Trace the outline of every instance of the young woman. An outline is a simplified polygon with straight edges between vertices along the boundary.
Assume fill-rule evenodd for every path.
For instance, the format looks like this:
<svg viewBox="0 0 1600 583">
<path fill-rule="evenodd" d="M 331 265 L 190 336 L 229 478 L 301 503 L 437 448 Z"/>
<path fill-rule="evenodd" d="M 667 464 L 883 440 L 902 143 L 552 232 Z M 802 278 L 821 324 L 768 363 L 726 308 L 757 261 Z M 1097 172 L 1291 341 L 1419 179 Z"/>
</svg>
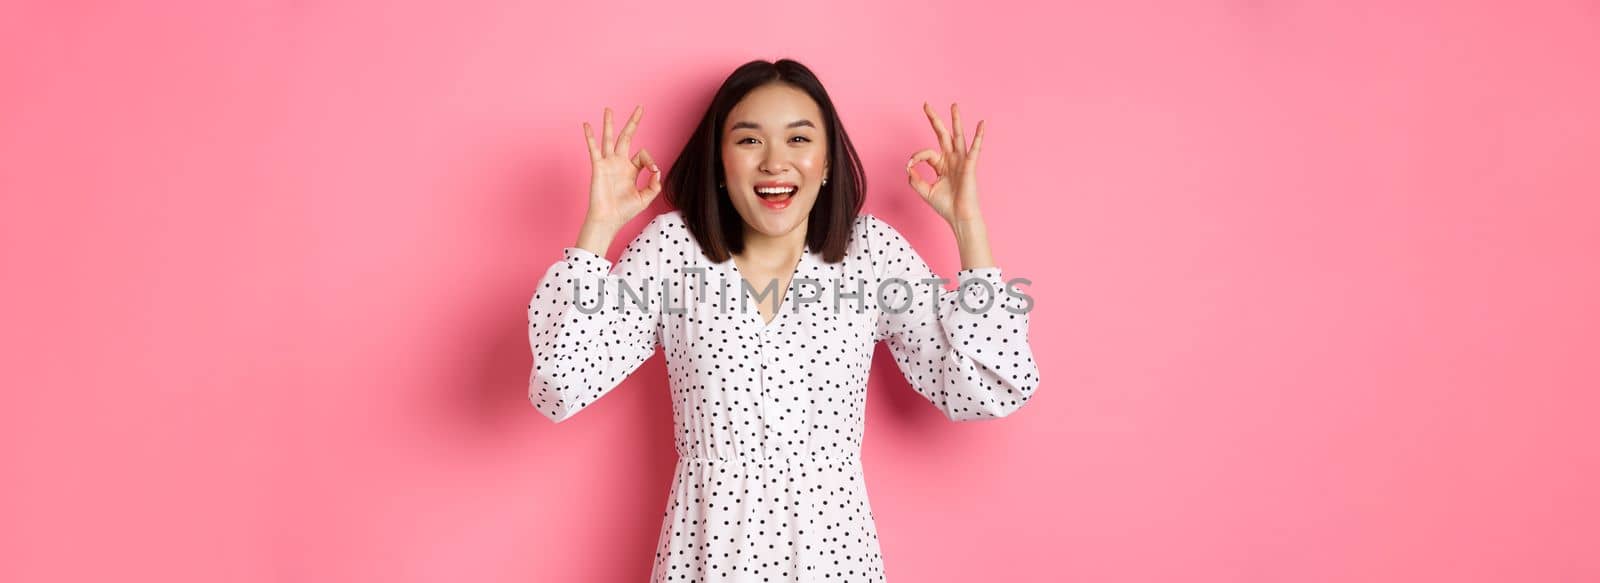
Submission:
<svg viewBox="0 0 1600 583">
<path fill-rule="evenodd" d="M 957 290 L 948 290 L 896 229 L 861 210 L 866 186 L 860 162 L 827 93 L 809 69 L 791 60 L 745 63 L 725 81 L 665 180 L 648 152 L 628 153 L 643 110 L 638 107 L 615 138 L 608 108 L 599 143 L 584 123 L 592 169 L 589 209 L 577 240 L 545 273 L 528 308 L 529 338 L 535 362 L 528 395 L 536 409 L 555 422 L 567 419 L 609 392 L 660 347 L 666 355 L 679 458 L 655 553 L 652 581 L 883 581 L 884 568 L 860 463 L 868 374 L 875 342 L 884 341 L 912 387 L 954 421 L 1003 418 L 1031 399 L 1041 378 L 1027 339 L 1030 298 L 1005 284 L 990 255 L 975 173 L 984 127 L 980 120 L 969 146 L 955 105 L 950 130 L 927 104 L 923 107 L 941 147 L 914 153 L 906 167 L 909 182 L 956 236 L 962 262 Z M 674 209 L 654 217 L 613 266 L 604 256 L 616 234 L 665 188 Z M 939 176 L 930 185 L 913 168 L 922 161 Z M 637 189 L 638 174 L 650 171 L 649 187 Z"/>
</svg>

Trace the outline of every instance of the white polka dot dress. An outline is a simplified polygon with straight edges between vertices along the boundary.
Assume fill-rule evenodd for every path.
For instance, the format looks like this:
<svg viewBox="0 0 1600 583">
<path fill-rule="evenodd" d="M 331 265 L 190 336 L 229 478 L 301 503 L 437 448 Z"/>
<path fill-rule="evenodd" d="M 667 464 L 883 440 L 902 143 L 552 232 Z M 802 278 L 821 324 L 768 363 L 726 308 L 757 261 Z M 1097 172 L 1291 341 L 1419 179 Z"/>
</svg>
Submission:
<svg viewBox="0 0 1600 583">
<path fill-rule="evenodd" d="M 768 323 L 755 307 L 763 296 L 771 304 L 766 281 L 745 283 L 732 259 L 715 264 L 706 258 L 684 224 L 680 210 L 658 214 L 626 248 L 616 265 L 589 251 L 569 246 L 542 278 L 528 308 L 529 338 L 534 360 L 528 395 L 535 409 L 555 422 L 566 420 L 608 393 L 659 348 L 666 354 L 678 457 L 657 543 L 651 580 L 764 582 L 885 581 L 884 565 L 860 464 L 868 374 L 876 341 L 886 341 L 909 385 L 954 421 L 1002 418 L 1026 404 L 1041 378 L 1027 339 L 1031 298 L 1002 280 L 999 267 L 960 270 L 954 291 L 944 287 L 898 231 L 869 213 L 856 217 L 846 259 L 830 265 L 807 245 L 778 311 Z"/>
</svg>

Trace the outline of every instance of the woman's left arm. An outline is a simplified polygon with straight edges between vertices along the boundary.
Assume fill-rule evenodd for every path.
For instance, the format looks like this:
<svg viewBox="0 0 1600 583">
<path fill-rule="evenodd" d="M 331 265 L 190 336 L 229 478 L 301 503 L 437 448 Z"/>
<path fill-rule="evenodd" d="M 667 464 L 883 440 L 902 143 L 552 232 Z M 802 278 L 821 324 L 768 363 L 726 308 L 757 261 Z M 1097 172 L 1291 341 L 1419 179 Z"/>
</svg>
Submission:
<svg viewBox="0 0 1600 583">
<path fill-rule="evenodd" d="M 982 143 L 985 122 L 979 121 L 970 147 L 964 139 L 958 106 L 952 104 L 952 134 L 926 102 L 923 106 L 941 146 L 913 154 L 906 168 L 910 185 L 950 226 L 960 251 L 962 268 L 957 274 L 957 290 L 945 290 L 929 281 L 935 274 L 898 231 L 874 217 L 867 237 L 882 278 L 903 282 L 880 288 L 888 294 L 888 306 L 906 306 L 906 310 L 889 309 L 880 314 L 875 339 L 886 341 L 904 375 L 915 389 L 955 421 L 1005 417 L 1019 408 L 1031 398 L 1041 378 L 1027 338 L 1032 299 L 1018 294 L 1002 276 L 991 255 L 986 225 L 979 207 L 976 166 Z M 932 184 L 924 181 L 914 168 L 920 160 L 930 165 L 938 176 Z M 930 306 L 920 298 L 933 298 Z"/>
</svg>

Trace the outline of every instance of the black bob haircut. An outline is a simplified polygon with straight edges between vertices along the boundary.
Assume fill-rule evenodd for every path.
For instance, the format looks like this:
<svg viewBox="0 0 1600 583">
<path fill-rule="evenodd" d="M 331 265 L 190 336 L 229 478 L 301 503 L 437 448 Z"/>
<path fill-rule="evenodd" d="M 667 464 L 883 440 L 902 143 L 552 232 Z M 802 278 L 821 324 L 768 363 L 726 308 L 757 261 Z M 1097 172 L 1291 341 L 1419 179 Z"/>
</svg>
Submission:
<svg viewBox="0 0 1600 583">
<path fill-rule="evenodd" d="M 670 204 L 681 211 L 685 224 L 709 260 L 719 263 L 744 250 L 744 224 L 729 196 L 717 187 L 726 180 L 721 158 L 722 129 L 731 110 L 753 89 L 776 83 L 786 84 L 803 91 L 815 101 L 821 112 L 828 143 L 828 184 L 821 186 L 817 200 L 808 216 L 806 242 L 813 252 L 820 252 L 827 263 L 837 263 L 844 257 L 854 223 L 864 203 L 866 182 L 860 159 L 846 133 L 828 94 L 811 70 L 795 60 L 781 59 L 775 62 L 760 60 L 745 63 L 731 73 L 714 95 L 706 112 L 666 175 L 663 186 Z"/>
</svg>

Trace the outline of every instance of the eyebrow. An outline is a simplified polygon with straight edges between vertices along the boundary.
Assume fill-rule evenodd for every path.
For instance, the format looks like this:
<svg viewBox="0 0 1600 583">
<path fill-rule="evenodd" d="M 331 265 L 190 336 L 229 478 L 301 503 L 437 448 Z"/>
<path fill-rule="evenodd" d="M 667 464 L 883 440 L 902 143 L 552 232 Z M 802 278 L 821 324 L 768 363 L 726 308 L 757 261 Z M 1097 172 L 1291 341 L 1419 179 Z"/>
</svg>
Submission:
<svg viewBox="0 0 1600 583">
<path fill-rule="evenodd" d="M 757 123 L 745 121 L 740 121 L 732 125 L 729 131 L 741 129 L 751 129 L 760 130 L 761 126 Z M 810 120 L 802 119 L 788 124 L 785 128 L 808 127 L 816 128 Z"/>
</svg>

